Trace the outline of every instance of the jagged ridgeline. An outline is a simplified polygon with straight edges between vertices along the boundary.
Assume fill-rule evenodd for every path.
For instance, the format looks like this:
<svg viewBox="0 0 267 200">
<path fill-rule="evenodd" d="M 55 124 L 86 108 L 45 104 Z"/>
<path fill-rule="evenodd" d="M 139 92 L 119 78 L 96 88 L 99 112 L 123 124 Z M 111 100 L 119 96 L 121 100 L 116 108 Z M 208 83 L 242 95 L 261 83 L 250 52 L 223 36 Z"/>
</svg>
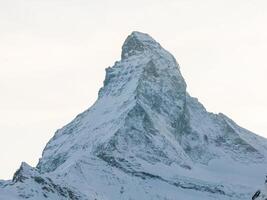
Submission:
<svg viewBox="0 0 267 200">
<path fill-rule="evenodd" d="M 103 87 L 99 91 L 98 99 L 91 108 L 80 114 L 71 122 L 56 132 L 54 136 L 47 144 L 37 166 L 32 168 L 24 162 L 10 181 L 0 181 L 0 199 L 34 199 L 41 200 L 45 199 L 106 200 L 175 200 L 179 199 L 194 200 L 239 200 L 250 199 L 258 188 L 267 169 L 266 155 L 267 151 L 267 140 L 239 126 L 225 115 L 209 113 L 197 99 L 192 97 L 187 93 L 186 84 L 175 58 L 150 36 L 139 32 L 133 32 L 124 42 L 120 61 L 115 62 L 114 66 L 106 69 L 106 76 Z"/>
</svg>

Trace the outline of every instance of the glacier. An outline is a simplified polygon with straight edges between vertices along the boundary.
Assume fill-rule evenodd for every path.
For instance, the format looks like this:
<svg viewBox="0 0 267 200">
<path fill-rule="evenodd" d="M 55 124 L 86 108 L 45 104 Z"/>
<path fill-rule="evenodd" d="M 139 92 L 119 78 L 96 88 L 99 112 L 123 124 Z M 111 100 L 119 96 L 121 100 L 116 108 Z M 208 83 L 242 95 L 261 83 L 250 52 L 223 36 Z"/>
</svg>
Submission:
<svg viewBox="0 0 267 200">
<path fill-rule="evenodd" d="M 5 181 L 0 181 L 0 200 L 36 199 L 41 200 L 47 199 L 100 200 L 173 200 L 181 199 L 192 200 L 237 200 L 251 199 L 256 190 L 260 187 L 267 169 L 267 140 L 239 126 L 232 120 L 222 113 L 216 114 L 208 112 L 198 99 L 190 96 L 186 89 L 187 85 L 180 71 L 180 67 L 175 58 L 148 34 L 135 31 L 127 37 L 122 47 L 121 60 L 116 62 L 113 67 L 107 68 L 103 87 L 99 90 L 98 99 L 89 109 L 80 114 L 71 122 L 57 131 L 47 144 L 36 167 L 32 167 L 23 162 L 11 180 Z"/>
</svg>

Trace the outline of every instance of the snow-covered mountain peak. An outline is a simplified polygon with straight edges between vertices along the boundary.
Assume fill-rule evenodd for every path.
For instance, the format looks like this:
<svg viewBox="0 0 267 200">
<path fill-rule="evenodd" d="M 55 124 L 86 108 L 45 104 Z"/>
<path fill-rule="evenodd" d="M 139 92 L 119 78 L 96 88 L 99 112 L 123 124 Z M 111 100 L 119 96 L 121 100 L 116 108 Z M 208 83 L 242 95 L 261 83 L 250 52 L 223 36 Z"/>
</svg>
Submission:
<svg viewBox="0 0 267 200">
<path fill-rule="evenodd" d="M 100 97 L 105 96 L 118 96 L 124 95 L 131 96 L 131 93 L 137 93 L 142 89 L 149 89 L 144 87 L 148 86 L 148 84 L 144 85 L 144 81 L 154 83 L 153 90 L 157 87 L 165 87 L 165 89 L 175 90 L 179 88 L 185 93 L 186 88 L 186 84 L 180 72 L 179 67 L 174 57 L 170 53 L 160 46 L 160 44 L 147 34 L 139 32 L 134 32 L 127 37 L 122 47 L 122 60 L 115 63 L 115 65 L 106 69 L 106 75 L 104 83 L 104 87 L 100 90 L 99 95 Z M 164 94 L 164 89 L 160 91 Z"/>
<path fill-rule="evenodd" d="M 197 99 L 190 96 L 186 90 L 186 84 L 174 57 L 150 36 L 139 32 L 134 32 L 125 39 L 122 49 L 122 59 L 107 69 L 103 87 L 99 90 L 99 97 L 92 107 L 80 114 L 71 122 L 57 131 L 47 144 L 36 168 L 23 163 L 14 176 L 13 181 L 0 181 L 0 199 L 40 199 L 107 200 L 142 199 L 173 200 L 179 198 L 191 200 L 203 199 L 212 200 L 241 200 L 251 196 L 266 168 L 267 140 L 260 137 L 239 126 L 225 115 L 209 113 Z"/>
<path fill-rule="evenodd" d="M 181 167 L 192 168 L 194 163 L 208 164 L 211 160 L 221 158 L 233 159 L 239 162 L 261 162 L 265 158 L 259 150 L 266 148 L 252 142 L 250 138 L 235 124 L 223 115 L 215 115 L 207 112 L 201 104 L 186 93 L 186 84 L 182 76 L 177 63 L 173 56 L 159 45 L 156 41 L 146 34 L 133 32 L 126 40 L 123 46 L 135 51 L 136 43 L 141 44 L 143 52 L 139 51 L 124 58 L 120 61 L 116 62 L 114 66 L 106 69 L 106 76 L 103 87 L 100 91 L 98 100 L 90 109 L 81 114 L 69 124 L 58 131 L 47 145 L 37 167 L 44 172 L 53 171 L 66 165 L 74 159 L 79 160 L 84 154 L 96 156 L 107 162 L 112 160 L 122 164 L 119 160 L 123 159 L 135 165 L 140 165 L 142 159 L 151 164 L 160 163 L 170 164 L 174 163 Z"/>
<path fill-rule="evenodd" d="M 161 157 L 164 162 L 175 162 L 180 165 L 188 166 L 190 161 L 175 139 L 187 128 L 187 120 L 188 114 L 186 108 L 186 84 L 181 74 L 177 63 L 173 56 L 157 44 L 151 37 L 146 34 L 134 32 L 127 38 L 123 47 L 131 47 L 132 40 L 141 43 L 145 49 L 143 53 L 133 54 L 120 61 L 116 62 L 114 66 L 106 69 L 106 75 L 103 88 L 100 90 L 98 99 L 92 108 L 80 115 L 68 125 L 57 132 L 47 145 L 38 166 L 43 171 L 51 171 L 56 169 L 71 157 L 77 159 L 82 155 L 80 151 L 92 153 L 103 159 L 103 155 L 108 153 L 121 157 L 130 156 L 125 154 L 131 152 L 131 157 L 139 157 L 142 155 L 142 159 L 153 162 Z M 150 134 L 158 135 L 157 139 L 159 144 L 155 144 L 148 138 Z M 160 144 L 168 147 L 168 153 L 157 149 L 156 145 Z M 151 153 L 141 154 L 147 142 L 152 143 L 146 151 Z M 157 124 L 157 120 L 161 120 L 164 126 Z M 160 133 L 165 128 L 165 136 Z M 130 139 L 131 135 L 135 135 L 136 139 Z M 173 146 L 174 140 L 176 144 L 174 148 L 169 147 Z M 117 143 L 116 150 L 113 143 Z M 177 154 L 177 156 L 172 158 L 173 154 Z M 125 151 L 126 145 L 129 152 Z M 122 142 L 127 138 L 128 142 Z M 115 153 L 118 149 L 120 153 Z"/>
<path fill-rule="evenodd" d="M 122 59 L 126 58 L 133 55 L 142 53 L 145 51 L 152 50 L 157 48 L 161 48 L 159 43 L 156 42 L 152 37 L 147 34 L 135 31 L 130 35 L 128 36 L 124 43 L 122 47 L 122 53 L 121 55 Z"/>
</svg>

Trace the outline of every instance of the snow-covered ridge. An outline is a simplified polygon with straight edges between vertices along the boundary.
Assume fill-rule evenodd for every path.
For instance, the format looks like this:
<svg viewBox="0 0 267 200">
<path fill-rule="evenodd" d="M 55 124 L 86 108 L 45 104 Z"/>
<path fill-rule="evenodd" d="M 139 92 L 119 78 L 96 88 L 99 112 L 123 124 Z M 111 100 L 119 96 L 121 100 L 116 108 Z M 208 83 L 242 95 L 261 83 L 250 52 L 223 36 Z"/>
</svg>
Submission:
<svg viewBox="0 0 267 200">
<path fill-rule="evenodd" d="M 0 182 L 0 199 L 12 192 L 12 198 L 17 199 L 25 198 L 34 199 L 111 199 L 175 199 L 180 196 L 187 200 L 194 199 L 231 199 L 236 200 L 249 198 L 259 184 L 267 166 L 266 161 L 267 144 L 266 140 L 240 127 L 225 115 L 209 113 L 197 99 L 190 96 L 186 90 L 186 85 L 175 58 L 150 36 L 139 32 L 134 32 L 125 39 L 122 49 L 122 59 L 106 70 L 104 85 L 100 90 L 98 99 L 92 107 L 80 114 L 71 122 L 56 132 L 54 136 L 48 143 L 36 168 L 31 167 L 24 163 L 15 175 L 12 181 Z M 41 183 L 35 181 L 35 177 L 41 177 Z M 46 195 L 45 187 L 50 188 Z"/>
</svg>

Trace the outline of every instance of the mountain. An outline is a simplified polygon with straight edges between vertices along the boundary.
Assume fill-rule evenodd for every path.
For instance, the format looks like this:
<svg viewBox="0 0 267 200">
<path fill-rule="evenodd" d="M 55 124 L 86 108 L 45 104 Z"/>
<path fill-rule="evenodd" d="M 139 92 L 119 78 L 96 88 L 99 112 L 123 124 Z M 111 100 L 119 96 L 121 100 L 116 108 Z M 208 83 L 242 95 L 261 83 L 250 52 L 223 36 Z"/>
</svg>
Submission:
<svg viewBox="0 0 267 200">
<path fill-rule="evenodd" d="M 11 181 L 0 181 L 0 199 L 31 199 L 114 200 L 175 200 L 179 199 L 194 200 L 239 200 L 250 199 L 260 185 L 267 168 L 267 140 L 239 126 L 233 121 L 223 114 L 215 114 L 207 112 L 203 105 L 187 93 L 185 81 L 181 74 L 179 66 L 174 57 L 149 35 L 134 31 L 125 41 L 122 47 L 121 61 L 115 62 L 113 67 L 107 68 L 104 86 L 100 89 L 97 100 L 92 107 L 80 114 L 70 123 L 57 131 L 54 136 L 47 144 L 37 166 L 32 167 L 23 162 Z"/>
</svg>

